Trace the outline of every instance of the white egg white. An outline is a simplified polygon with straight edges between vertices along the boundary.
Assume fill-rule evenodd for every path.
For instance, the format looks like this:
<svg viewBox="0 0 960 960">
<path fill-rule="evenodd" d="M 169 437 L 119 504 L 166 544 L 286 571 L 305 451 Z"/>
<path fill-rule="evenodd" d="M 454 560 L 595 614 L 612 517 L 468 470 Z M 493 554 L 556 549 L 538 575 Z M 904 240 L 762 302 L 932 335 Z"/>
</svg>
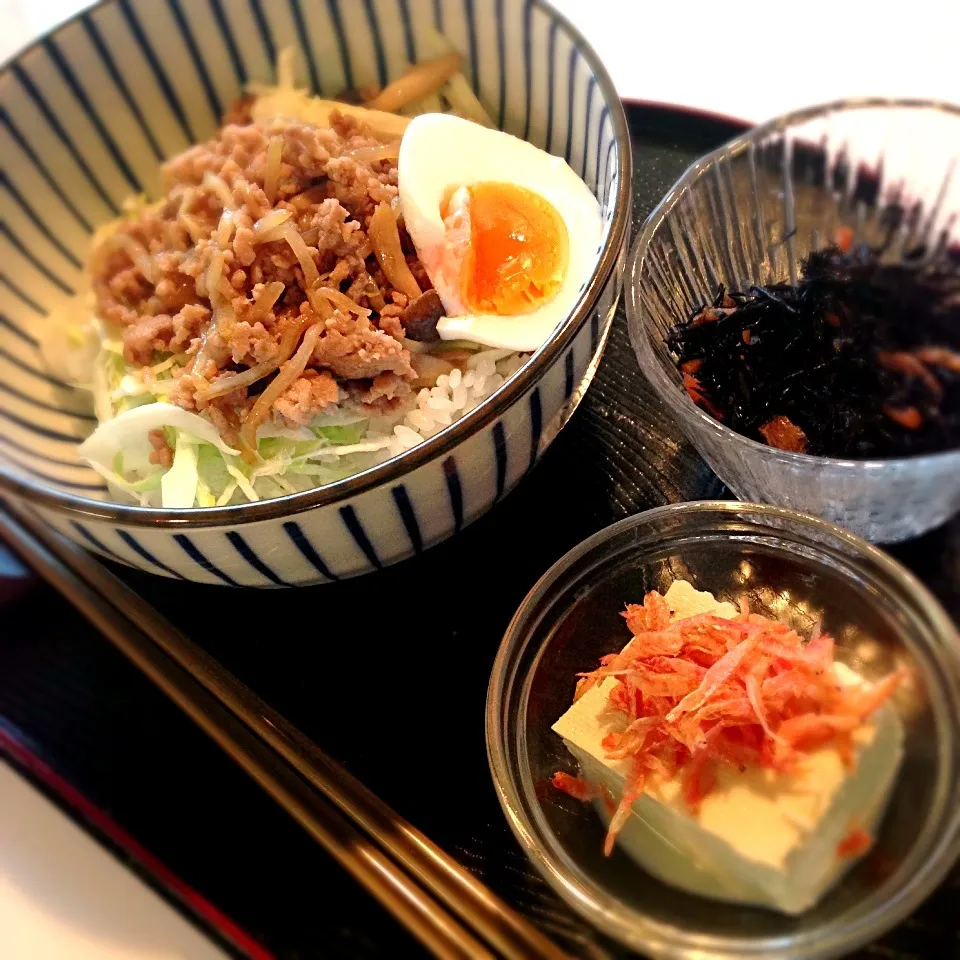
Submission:
<svg viewBox="0 0 960 960">
<path fill-rule="evenodd" d="M 399 192 L 404 223 L 423 265 L 450 315 L 440 320 L 438 330 L 442 339 L 463 339 L 489 346 L 525 352 L 538 349 L 570 314 L 595 265 L 602 232 L 602 220 L 599 202 L 563 159 L 555 157 L 518 138 L 451 115 L 427 114 L 413 118 L 404 134 L 399 153 Z M 562 284 L 553 298 L 532 312 L 507 316 L 463 313 L 456 280 L 444 266 L 447 238 L 441 208 L 451 189 L 482 182 L 511 183 L 539 194 L 555 208 L 568 229 L 568 265 Z"/>
</svg>

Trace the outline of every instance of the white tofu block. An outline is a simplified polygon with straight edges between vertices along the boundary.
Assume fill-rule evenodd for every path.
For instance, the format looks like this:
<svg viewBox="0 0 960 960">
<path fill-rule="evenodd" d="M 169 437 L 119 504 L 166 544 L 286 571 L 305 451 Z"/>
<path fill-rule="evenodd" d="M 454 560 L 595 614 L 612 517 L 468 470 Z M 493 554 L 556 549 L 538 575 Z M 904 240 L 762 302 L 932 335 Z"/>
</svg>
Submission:
<svg viewBox="0 0 960 960">
<path fill-rule="evenodd" d="M 632 815 L 617 838 L 617 844 L 653 876 L 680 889 L 715 899 L 769 907 L 790 914 L 799 914 L 813 905 L 856 859 L 837 855 L 837 845 L 856 827 L 875 835 L 902 756 L 903 729 L 894 710 L 885 705 L 855 734 L 856 762 L 852 771 L 846 768 L 837 749 L 829 747 L 809 753 L 797 770 L 785 775 L 767 768 L 717 765 L 717 786 L 704 798 L 697 813 L 690 812 L 682 797 L 679 779 L 667 782 L 651 779 L 633 807 Z M 589 690 L 553 726 L 580 764 L 582 777 L 605 788 L 618 801 L 629 762 L 607 760 L 601 742 L 617 721 L 603 710 L 611 680 Z M 665 595 L 676 620 L 713 609 L 719 616 L 734 617 L 737 610 L 679 580 Z M 834 667 L 842 683 L 858 683 L 860 677 L 839 663 Z M 598 814 L 608 819 L 603 803 L 596 803 Z"/>
</svg>

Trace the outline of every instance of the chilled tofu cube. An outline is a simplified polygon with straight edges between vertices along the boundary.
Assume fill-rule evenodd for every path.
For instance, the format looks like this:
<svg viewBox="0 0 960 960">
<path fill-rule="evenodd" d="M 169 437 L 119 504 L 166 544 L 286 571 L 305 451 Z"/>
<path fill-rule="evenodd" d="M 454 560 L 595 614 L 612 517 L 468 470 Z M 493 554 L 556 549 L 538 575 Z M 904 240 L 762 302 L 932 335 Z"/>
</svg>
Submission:
<svg viewBox="0 0 960 960">
<path fill-rule="evenodd" d="M 856 859 L 838 855 L 838 845 L 855 828 L 875 834 L 901 760 L 903 731 L 895 710 L 885 705 L 855 734 L 856 764 L 848 770 L 835 747 L 828 747 L 809 753 L 798 770 L 785 774 L 763 767 L 717 766 L 717 784 L 693 813 L 682 798 L 680 781 L 649 780 L 616 842 L 650 874 L 685 891 L 717 899 L 769 907 L 792 915 L 810 908 Z M 605 788 L 618 802 L 630 762 L 607 760 L 601 742 L 617 719 L 604 711 L 610 680 L 587 691 L 552 727 L 580 763 L 582 777 Z M 688 583 L 676 582 L 665 596 L 676 619 L 710 611 L 729 618 L 737 614 L 730 604 L 719 605 L 709 593 L 697 593 Z M 837 663 L 834 669 L 842 683 L 861 683 L 856 673 Z M 597 802 L 597 811 L 607 820 L 606 805 Z"/>
</svg>

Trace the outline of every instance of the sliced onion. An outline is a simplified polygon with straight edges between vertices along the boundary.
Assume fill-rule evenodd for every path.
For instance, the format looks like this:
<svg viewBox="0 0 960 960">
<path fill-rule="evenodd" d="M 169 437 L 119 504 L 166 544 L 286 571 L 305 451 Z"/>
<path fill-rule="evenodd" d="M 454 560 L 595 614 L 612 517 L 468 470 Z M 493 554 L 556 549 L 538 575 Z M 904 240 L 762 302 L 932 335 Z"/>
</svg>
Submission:
<svg viewBox="0 0 960 960">
<path fill-rule="evenodd" d="M 279 136 L 275 136 L 270 139 L 266 152 L 266 162 L 264 178 L 264 191 L 268 201 L 271 205 L 275 203 L 279 181 L 283 147 L 283 139 Z"/>
<path fill-rule="evenodd" d="M 215 193 L 225 209 L 235 209 L 234 195 L 224 180 L 220 177 L 207 171 L 204 176 L 203 181 L 203 185 Z"/>
<path fill-rule="evenodd" d="M 239 388 L 249 386 L 270 373 L 279 366 L 279 359 L 264 362 L 240 372 L 223 374 L 207 387 L 199 389 L 195 392 L 195 397 L 198 404 L 204 405 L 216 397 L 225 395 Z"/>
<path fill-rule="evenodd" d="M 413 66 L 407 73 L 383 89 L 380 94 L 364 105 L 369 109 L 394 112 L 411 103 L 421 100 L 440 89 L 460 69 L 461 59 L 459 53 L 453 52 Z"/>
<path fill-rule="evenodd" d="M 226 373 L 219 377 L 208 387 L 201 388 L 195 395 L 198 404 L 206 404 L 217 397 L 221 397 L 241 387 L 247 387 L 276 370 L 280 364 L 279 360 L 267 360 L 239 373 Z"/>
<path fill-rule="evenodd" d="M 253 243 L 263 243 L 282 238 L 282 234 L 279 229 L 292 215 L 288 209 L 279 208 L 270 211 L 257 221 L 253 227 Z"/>
<path fill-rule="evenodd" d="M 114 237 L 116 243 L 123 248 L 148 283 L 154 283 L 153 266 L 152 258 L 146 248 L 131 236 L 119 231 Z"/>
<path fill-rule="evenodd" d="M 195 187 L 189 186 L 184 189 L 180 196 L 179 200 L 178 215 L 187 214 L 195 200 L 197 192 Z"/>
<path fill-rule="evenodd" d="M 285 236 L 285 232 L 282 224 L 268 231 L 264 231 L 261 235 L 254 237 L 252 242 L 256 245 L 260 245 L 284 240 Z M 318 230 L 308 230 L 302 237 L 307 245 L 315 245 L 318 234 Z"/>
<path fill-rule="evenodd" d="M 178 359 L 177 355 L 172 355 L 165 360 L 155 365 L 144 368 L 144 371 L 149 371 L 149 374 L 155 377 L 160 373 L 165 372 L 170 369 L 178 363 Z"/>
<path fill-rule="evenodd" d="M 451 76 L 444 91 L 444 95 L 457 115 L 473 121 L 490 128 L 495 128 L 494 124 L 463 74 L 459 72 Z"/>
<path fill-rule="evenodd" d="M 384 111 L 379 111 L 331 100 L 323 100 L 301 91 L 274 88 L 265 91 L 257 97 L 251 107 L 252 119 L 257 123 L 268 123 L 281 116 L 320 127 L 329 127 L 332 123 L 332 115 L 336 113 L 354 118 L 365 125 L 379 137 L 386 140 L 402 137 L 411 119 Z"/>
<path fill-rule="evenodd" d="M 229 209 L 224 209 L 222 213 L 218 224 L 216 236 L 218 247 L 225 248 L 228 244 L 232 235 L 235 224 L 233 218 L 233 211 Z"/>
<path fill-rule="evenodd" d="M 352 313 L 362 317 L 369 317 L 371 310 L 362 307 L 351 298 L 337 289 L 326 287 L 320 287 L 317 291 L 317 293 L 329 300 L 334 306 L 348 313 Z"/>
<path fill-rule="evenodd" d="M 439 93 L 434 93 L 425 98 L 419 103 L 420 112 L 437 113 L 441 113 L 445 111 L 444 105 L 440 98 Z"/>
<path fill-rule="evenodd" d="M 227 338 L 230 330 L 237 322 L 237 317 L 230 300 L 219 300 L 214 311 L 213 321 L 217 330 Z"/>
<path fill-rule="evenodd" d="M 238 295 L 238 291 L 233 286 L 226 276 L 221 276 L 219 281 L 217 290 L 221 297 L 226 300 L 231 300 Z"/>
<path fill-rule="evenodd" d="M 282 235 L 293 251 L 303 271 L 305 281 L 308 289 L 318 286 L 320 281 L 319 273 L 306 244 L 293 223 L 285 223 Z"/>
<path fill-rule="evenodd" d="M 253 306 L 247 315 L 248 321 L 252 324 L 265 318 L 276 303 L 285 290 L 285 285 L 279 281 L 272 281 L 264 285 L 255 298 Z"/>
<path fill-rule="evenodd" d="M 215 323 L 210 323 L 201 335 L 201 343 L 197 352 L 184 368 L 184 373 L 193 377 L 198 381 L 206 382 L 200 373 L 194 373 L 195 370 L 202 370 L 206 365 L 210 358 L 210 350 L 208 347 L 209 336 L 212 329 L 215 329 Z"/>
<path fill-rule="evenodd" d="M 293 354 L 303 325 L 294 323 L 287 327 L 283 334 L 275 357 L 240 372 L 221 375 L 215 382 L 206 387 L 197 390 L 195 396 L 198 403 L 206 404 L 217 397 L 231 392 L 236 389 L 249 386 L 273 372 Z"/>
<path fill-rule="evenodd" d="M 194 218 L 185 213 L 181 213 L 178 219 L 186 228 L 194 245 L 204 236 L 204 230 L 200 223 Z"/>
<path fill-rule="evenodd" d="M 408 266 L 402 250 L 397 224 L 389 203 L 380 202 L 370 220 L 369 235 L 379 262 L 390 283 L 412 300 L 422 295 L 419 286 Z"/>
<path fill-rule="evenodd" d="M 390 143 L 377 146 L 362 147 L 347 151 L 341 156 L 355 160 L 359 163 L 371 164 L 383 161 L 394 161 L 398 159 L 399 155 L 400 141 L 395 141 Z"/>
<path fill-rule="evenodd" d="M 223 253 L 218 251 L 213 256 L 206 272 L 205 277 L 205 284 L 208 297 L 213 304 L 218 298 L 219 292 L 219 283 L 222 275 L 224 260 Z"/>
<path fill-rule="evenodd" d="M 240 440 L 244 458 L 248 462 L 253 462 L 256 456 L 256 429 L 266 418 L 273 404 L 293 383 L 307 366 L 318 338 L 324 329 L 322 324 L 315 323 L 306 331 L 299 349 L 281 367 L 275 378 L 260 395 L 244 421 L 240 433 Z"/>
<path fill-rule="evenodd" d="M 328 299 L 320 295 L 318 290 L 310 289 L 307 292 L 307 297 L 315 313 L 324 321 L 329 320 L 333 314 L 333 309 Z"/>
<path fill-rule="evenodd" d="M 428 353 L 412 353 L 410 358 L 411 365 L 417 374 L 417 380 L 414 385 L 418 387 L 434 386 L 439 376 L 451 373 L 454 368 L 454 364 Z"/>
</svg>

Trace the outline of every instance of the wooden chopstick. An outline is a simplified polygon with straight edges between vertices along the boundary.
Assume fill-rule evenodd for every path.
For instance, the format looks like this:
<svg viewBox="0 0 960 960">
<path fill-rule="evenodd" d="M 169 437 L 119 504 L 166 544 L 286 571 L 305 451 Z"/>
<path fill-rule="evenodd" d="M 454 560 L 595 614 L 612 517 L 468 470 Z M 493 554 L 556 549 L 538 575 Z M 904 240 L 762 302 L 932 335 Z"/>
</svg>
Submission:
<svg viewBox="0 0 960 960">
<path fill-rule="evenodd" d="M 0 508 L 0 533 L 44 579 L 58 590 L 219 745 L 307 831 L 310 835 L 434 955 L 447 960 L 494 960 L 494 954 L 406 874 L 382 849 L 287 765 L 277 761 L 276 753 L 135 625 L 79 576 L 69 560 L 76 560 L 74 547 L 57 534 L 49 535 L 30 517 L 18 510 L 16 519 Z"/>
<path fill-rule="evenodd" d="M 410 874 L 454 915 L 508 960 L 566 960 L 567 955 L 422 833 L 410 824 L 167 620 L 157 610 L 82 549 L 41 524 L 29 511 L 10 503 L 20 528 L 28 528 L 30 534 L 97 597 L 109 599 L 108 603 L 219 703 L 290 765 Z M 3 514 L 0 510 L 0 530 L 4 529 Z M 470 956 L 487 956 L 486 950 Z"/>
</svg>

